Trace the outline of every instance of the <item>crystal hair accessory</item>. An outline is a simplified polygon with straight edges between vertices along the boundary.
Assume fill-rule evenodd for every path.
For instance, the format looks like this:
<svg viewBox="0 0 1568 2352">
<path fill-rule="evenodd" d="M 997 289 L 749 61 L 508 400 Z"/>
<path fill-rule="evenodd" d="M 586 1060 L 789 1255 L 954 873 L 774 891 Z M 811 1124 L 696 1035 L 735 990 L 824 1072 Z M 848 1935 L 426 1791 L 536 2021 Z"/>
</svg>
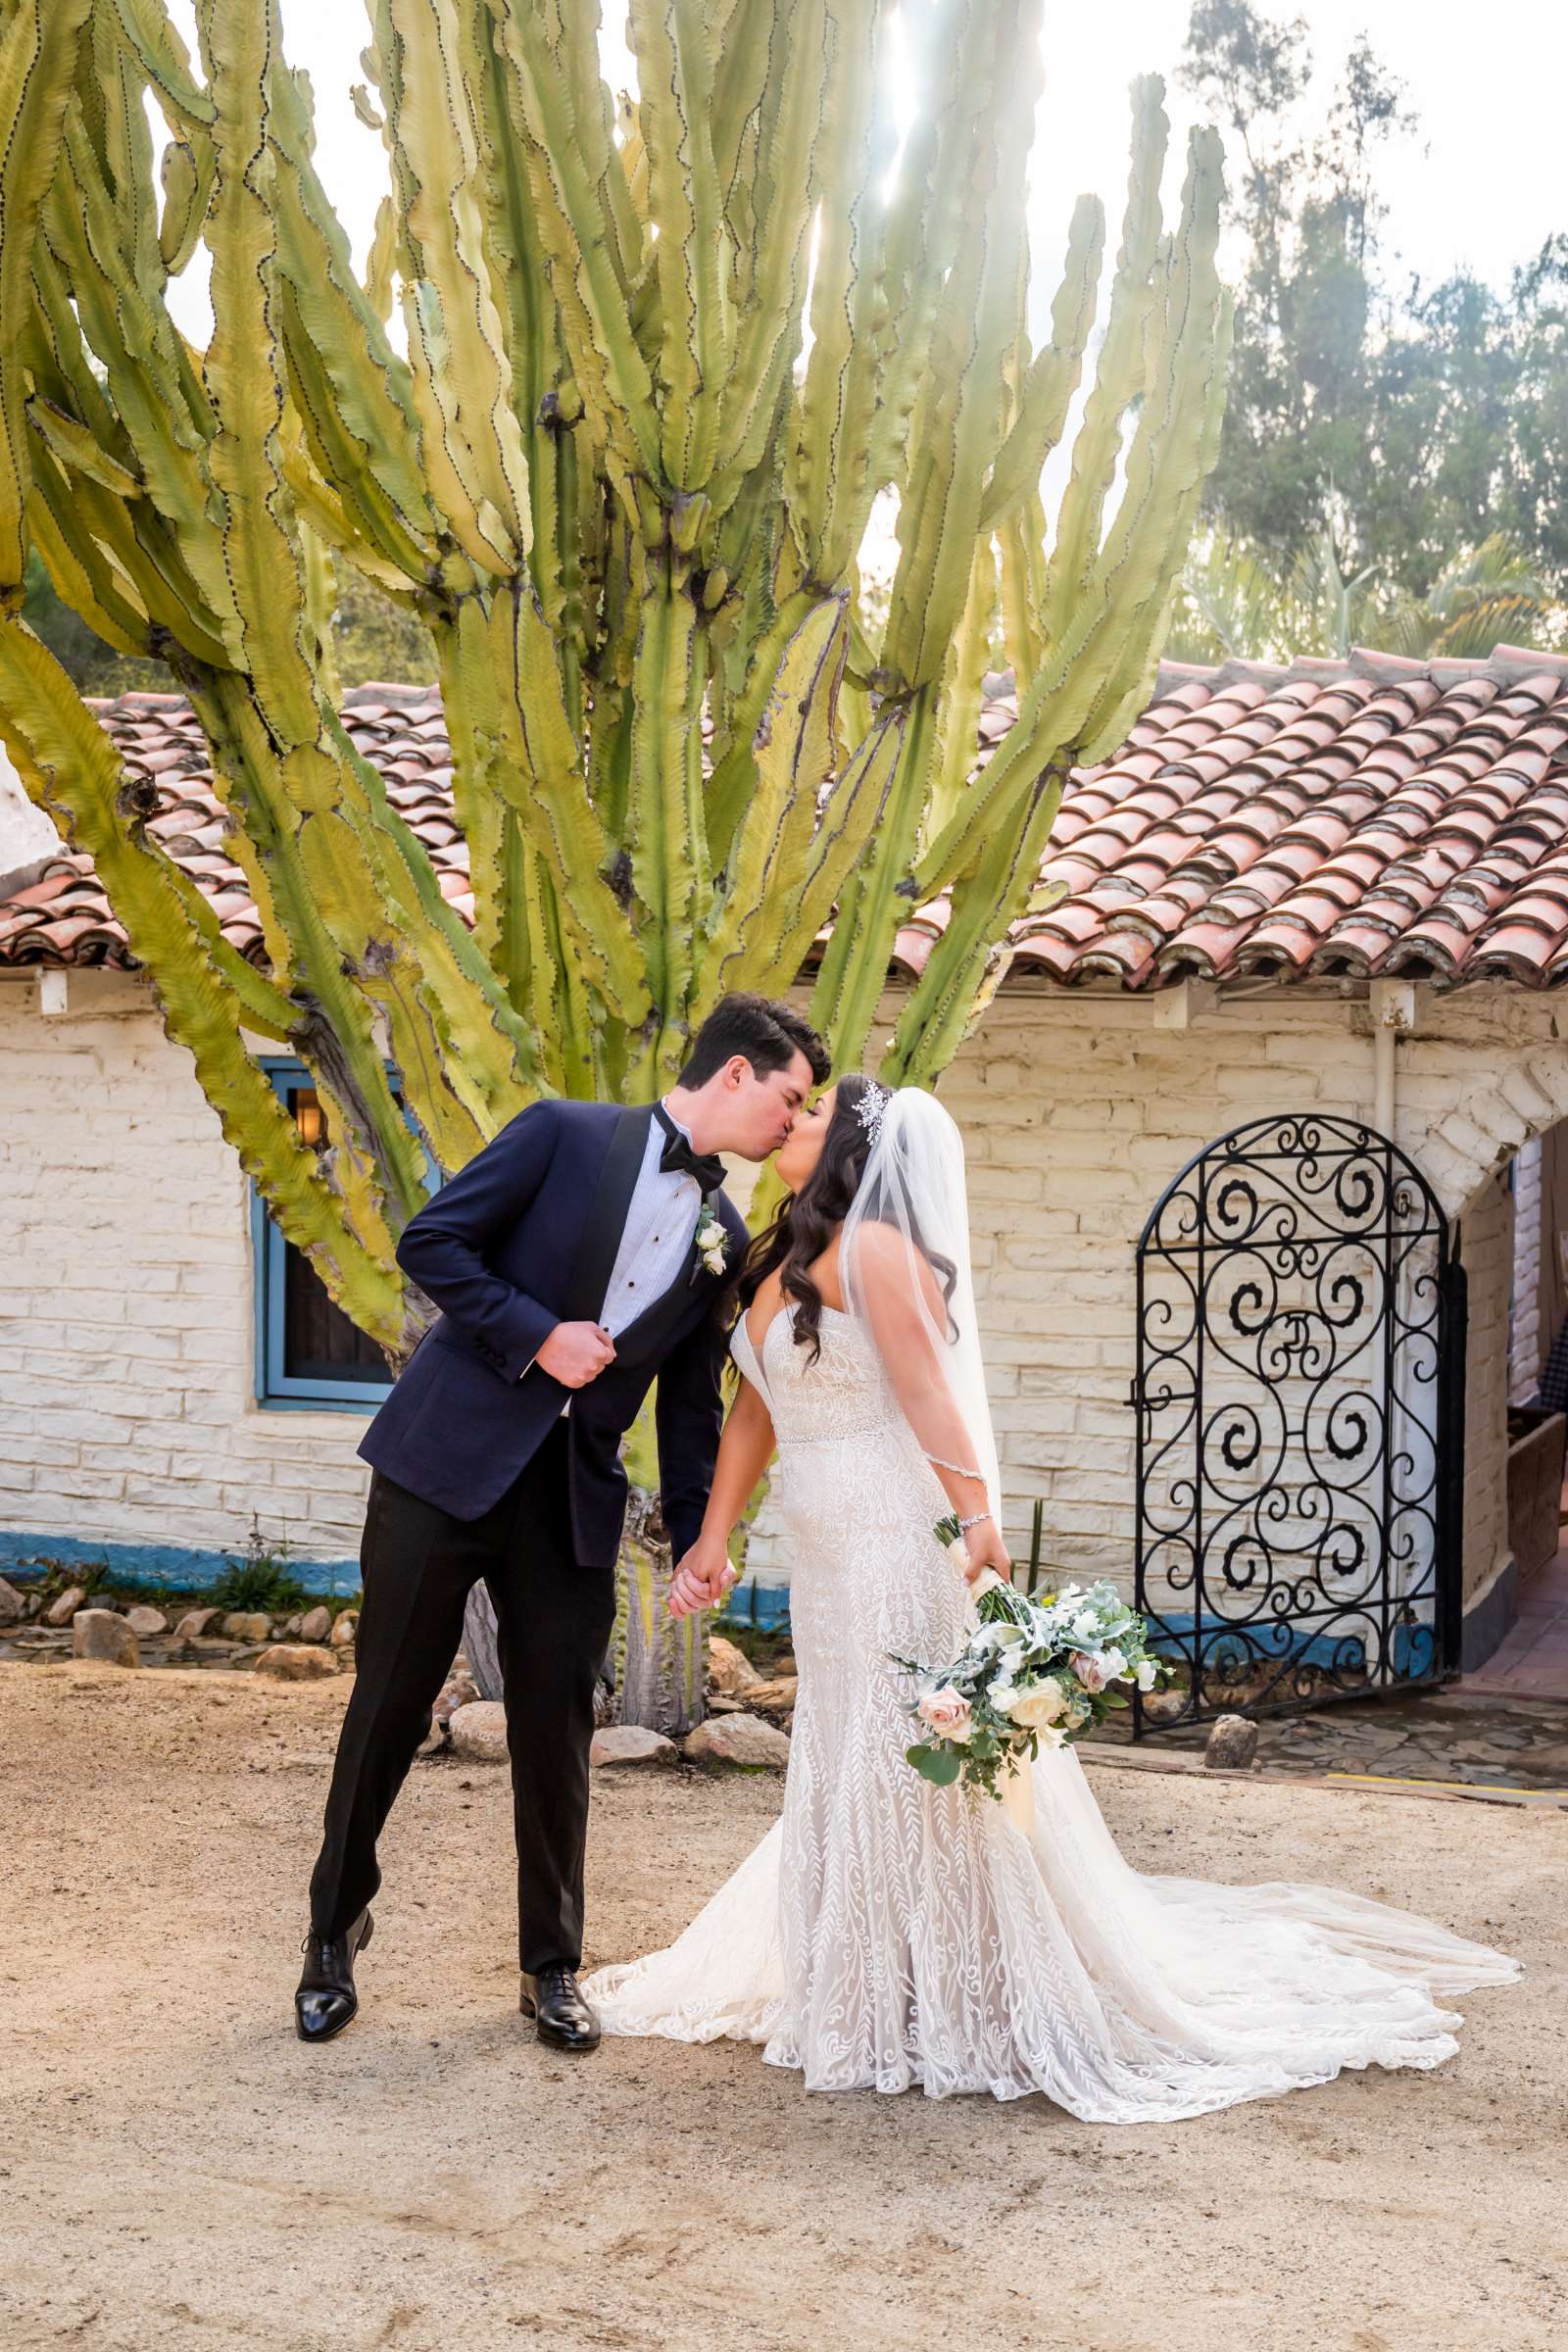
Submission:
<svg viewBox="0 0 1568 2352">
<path fill-rule="evenodd" d="M 869 1081 L 856 1104 L 857 1114 L 873 1148 L 878 1140 L 884 1115 L 892 1097 L 891 1092 L 876 1081 Z"/>
</svg>

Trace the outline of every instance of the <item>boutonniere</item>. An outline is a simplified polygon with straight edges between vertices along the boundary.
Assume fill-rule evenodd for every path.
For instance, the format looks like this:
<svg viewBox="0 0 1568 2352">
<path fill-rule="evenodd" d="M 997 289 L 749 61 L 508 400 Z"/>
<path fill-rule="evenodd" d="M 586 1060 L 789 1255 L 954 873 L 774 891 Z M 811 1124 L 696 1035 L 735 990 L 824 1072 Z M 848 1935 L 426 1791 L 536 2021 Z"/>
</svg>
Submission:
<svg viewBox="0 0 1568 2352">
<path fill-rule="evenodd" d="M 701 1267 L 712 1276 L 722 1276 L 727 1263 L 729 1239 L 722 1221 L 705 1199 L 701 1208 L 695 1234 L 695 1243 Z"/>
</svg>

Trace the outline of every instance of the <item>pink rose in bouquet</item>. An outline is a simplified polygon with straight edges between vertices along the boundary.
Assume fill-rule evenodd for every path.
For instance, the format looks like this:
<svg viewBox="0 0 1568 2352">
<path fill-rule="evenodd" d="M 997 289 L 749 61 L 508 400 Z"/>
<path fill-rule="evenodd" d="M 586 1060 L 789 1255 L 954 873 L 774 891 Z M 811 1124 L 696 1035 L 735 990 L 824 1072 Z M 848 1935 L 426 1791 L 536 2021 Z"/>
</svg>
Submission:
<svg viewBox="0 0 1568 2352">
<path fill-rule="evenodd" d="M 970 1738 L 972 1713 L 970 1700 L 950 1687 L 929 1690 L 920 1697 L 915 1710 L 919 1717 L 937 1737 L 961 1744 Z"/>
</svg>

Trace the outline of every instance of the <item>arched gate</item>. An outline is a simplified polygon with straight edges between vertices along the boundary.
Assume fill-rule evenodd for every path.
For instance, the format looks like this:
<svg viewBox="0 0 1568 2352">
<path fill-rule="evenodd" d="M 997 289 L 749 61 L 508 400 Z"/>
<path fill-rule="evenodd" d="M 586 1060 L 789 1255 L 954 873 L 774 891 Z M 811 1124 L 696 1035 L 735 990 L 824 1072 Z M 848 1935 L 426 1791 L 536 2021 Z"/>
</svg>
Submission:
<svg viewBox="0 0 1568 2352">
<path fill-rule="evenodd" d="M 1421 1172 L 1389 1139 L 1354 1121 L 1304 1113 L 1250 1121 L 1209 1145 L 1172 1182 L 1150 1216 L 1137 1249 L 1136 1603 L 1182 1681 L 1134 1705 L 1134 1736 L 1228 1711 L 1258 1715 L 1441 1680 L 1458 1665 L 1465 1352 L 1465 1284 L 1446 1216 Z"/>
</svg>

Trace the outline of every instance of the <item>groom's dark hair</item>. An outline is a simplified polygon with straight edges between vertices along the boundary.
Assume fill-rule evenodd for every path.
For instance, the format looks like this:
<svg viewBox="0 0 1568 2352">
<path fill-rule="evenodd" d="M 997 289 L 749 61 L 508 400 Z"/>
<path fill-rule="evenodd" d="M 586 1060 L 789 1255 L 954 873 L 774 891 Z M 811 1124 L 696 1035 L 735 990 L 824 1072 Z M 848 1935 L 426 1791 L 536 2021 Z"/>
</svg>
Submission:
<svg viewBox="0 0 1568 2352">
<path fill-rule="evenodd" d="M 814 1029 L 786 1003 L 748 993 L 733 993 L 721 999 L 698 1029 L 678 1081 L 685 1088 L 700 1088 L 735 1054 L 744 1055 L 759 1078 L 787 1067 L 797 1053 L 806 1055 L 815 1085 L 825 1083 L 831 1066 L 827 1049 Z"/>
</svg>

